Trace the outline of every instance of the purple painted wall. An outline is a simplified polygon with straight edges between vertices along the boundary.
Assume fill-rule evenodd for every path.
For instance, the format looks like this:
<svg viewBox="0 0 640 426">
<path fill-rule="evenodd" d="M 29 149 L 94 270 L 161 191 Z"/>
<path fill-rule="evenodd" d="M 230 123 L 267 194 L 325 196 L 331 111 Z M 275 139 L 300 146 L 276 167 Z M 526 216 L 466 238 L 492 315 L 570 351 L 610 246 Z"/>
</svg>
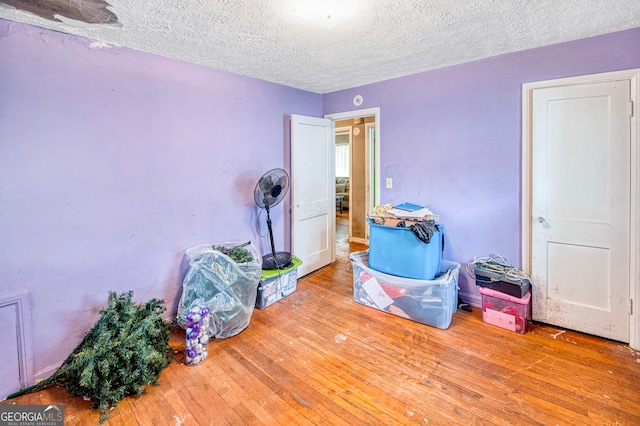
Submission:
<svg viewBox="0 0 640 426">
<path fill-rule="evenodd" d="M 107 299 L 108 291 L 133 291 L 137 303 L 155 297 L 164 299 L 170 311 L 175 311 L 184 273 L 183 254 L 186 248 L 205 242 L 253 241 L 260 251 L 267 241 L 258 235 L 253 190 L 258 179 L 272 167 L 288 167 L 284 127 L 290 113 L 321 117 L 321 95 L 127 49 L 95 47 L 89 40 L 0 19 L 0 275 L 0 296 L 31 292 L 35 375 L 47 375 L 69 354 L 96 320 Z M 284 209 L 273 209 L 275 236 L 285 245 Z"/>
<path fill-rule="evenodd" d="M 181 291 L 184 249 L 203 242 L 252 240 L 263 250 L 267 240 L 258 234 L 253 191 L 257 179 L 271 167 L 288 167 L 286 117 L 293 113 L 311 116 L 353 110 L 352 98 L 356 93 L 365 96 L 362 108 L 381 107 L 382 177 L 393 177 L 394 189 L 382 191 L 382 202 L 411 201 L 430 204 L 447 228 L 446 257 L 464 264 L 475 257 L 499 252 L 518 264 L 520 253 L 520 196 L 521 84 L 525 82 L 640 67 L 640 28 L 549 47 L 495 57 L 323 96 L 123 48 L 101 48 L 88 40 L 0 19 L 0 297 L 31 292 L 35 375 L 46 376 L 68 355 L 96 320 L 109 291 L 134 291 L 136 302 L 159 296 L 173 312 Z M 272 215 L 276 235 L 288 249 L 288 227 L 284 215 L 284 207 Z M 471 280 L 461 278 L 462 293 L 478 295 Z"/>
<path fill-rule="evenodd" d="M 357 93 L 365 97 L 361 108 L 380 107 L 381 172 L 380 181 L 384 186 L 384 177 L 393 177 L 393 189 L 381 189 L 381 203 L 398 203 L 404 201 L 430 204 L 445 226 L 446 239 L 445 256 L 464 265 L 477 257 L 498 253 L 510 259 L 513 265 L 520 265 L 521 123 L 522 83 L 565 77 L 636 68 L 640 67 L 640 28 L 511 54 L 503 55 L 329 94 L 323 96 L 323 114 L 355 110 L 352 100 Z M 479 295 L 473 281 L 462 274 L 460 286 L 464 297 L 478 303 Z"/>
</svg>

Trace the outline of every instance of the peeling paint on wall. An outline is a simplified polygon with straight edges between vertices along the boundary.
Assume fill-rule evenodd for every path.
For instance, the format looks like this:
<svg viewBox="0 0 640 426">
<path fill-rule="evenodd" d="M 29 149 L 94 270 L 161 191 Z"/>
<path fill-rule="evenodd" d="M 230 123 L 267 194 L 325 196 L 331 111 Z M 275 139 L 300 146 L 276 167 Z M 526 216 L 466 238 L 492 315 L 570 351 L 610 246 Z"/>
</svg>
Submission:
<svg viewBox="0 0 640 426">
<path fill-rule="evenodd" d="M 99 41 L 91 41 L 90 45 L 89 43 L 89 48 L 92 49 L 109 49 L 113 47 L 114 45 L 105 42 Z"/>
<path fill-rule="evenodd" d="M 35 14 L 41 17 L 52 21 L 61 22 L 55 15 L 63 16 L 67 18 L 91 24 L 118 24 L 118 17 L 106 7 L 111 5 L 103 0 L 1 0 L 0 4 L 4 4 L 25 11 Z"/>
</svg>

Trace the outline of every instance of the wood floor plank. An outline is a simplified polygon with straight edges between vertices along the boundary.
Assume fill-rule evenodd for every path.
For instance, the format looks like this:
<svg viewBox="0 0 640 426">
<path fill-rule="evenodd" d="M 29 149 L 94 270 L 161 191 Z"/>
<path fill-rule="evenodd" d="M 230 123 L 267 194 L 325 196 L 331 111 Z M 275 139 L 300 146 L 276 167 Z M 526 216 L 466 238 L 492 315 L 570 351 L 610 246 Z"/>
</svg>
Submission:
<svg viewBox="0 0 640 426">
<path fill-rule="evenodd" d="M 257 379 L 234 355 L 234 351 L 228 352 L 226 348 L 229 342 L 225 342 L 225 349 L 220 351 L 216 359 L 216 363 L 223 369 L 245 390 L 246 398 L 255 401 L 258 406 L 262 408 L 275 423 L 270 424 L 300 424 L 299 420 L 299 416 L 279 394 L 269 386 L 269 381 L 265 383 Z"/>
<path fill-rule="evenodd" d="M 257 345 L 260 349 L 279 361 L 290 373 L 295 375 L 300 380 L 306 381 L 313 385 L 324 397 L 333 399 L 340 407 L 344 416 L 344 410 L 366 424 L 374 419 L 376 415 L 381 416 L 385 414 L 376 412 L 380 402 L 380 396 L 374 400 L 370 398 L 368 393 L 364 392 L 342 377 L 341 371 L 344 365 L 335 365 L 336 358 L 330 359 L 326 358 L 321 360 L 313 359 L 320 354 L 312 345 L 305 344 L 300 340 L 294 342 L 288 341 L 286 332 L 281 336 L 286 341 L 280 340 L 272 332 L 269 339 L 265 339 Z M 351 424 L 359 423 L 352 419 Z"/>
<path fill-rule="evenodd" d="M 449 329 L 441 330 L 359 304 L 353 298 L 353 272 L 347 254 L 367 247 L 348 243 L 344 235 L 340 237 L 337 262 L 298 280 L 296 292 L 263 310 L 255 310 L 248 328 L 234 337 L 210 340 L 208 360 L 196 366 L 184 365 L 184 330 L 177 328 L 171 334 L 171 346 L 177 351 L 174 361 L 161 374 L 158 386 L 149 386 L 143 395 L 126 398 L 111 411 L 106 425 L 308 425 L 545 425 L 640 425 L 640 353 L 621 343 L 543 324 L 529 323 L 527 333 L 522 335 L 483 323 L 480 310 L 455 312 Z M 68 394 L 63 386 L 53 386 L 0 404 L 65 404 L 65 425 L 98 424 L 99 413 L 90 409 L 92 402 Z"/>
<path fill-rule="evenodd" d="M 166 419 L 169 419 L 170 424 L 179 424 L 183 426 L 197 425 L 198 424 L 194 419 L 191 413 L 190 407 L 187 406 L 178 392 L 173 387 L 168 389 L 163 389 L 162 394 L 162 399 L 166 405 L 165 411 L 164 415 Z"/>
</svg>

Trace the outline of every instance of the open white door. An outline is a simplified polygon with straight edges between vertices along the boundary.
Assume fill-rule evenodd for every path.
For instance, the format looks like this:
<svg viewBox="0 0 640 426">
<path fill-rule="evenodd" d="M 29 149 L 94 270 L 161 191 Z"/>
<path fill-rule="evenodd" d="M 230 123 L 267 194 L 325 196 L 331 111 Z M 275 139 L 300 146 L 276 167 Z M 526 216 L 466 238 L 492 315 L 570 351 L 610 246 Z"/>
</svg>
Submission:
<svg viewBox="0 0 640 426">
<path fill-rule="evenodd" d="M 335 189 L 334 166 L 334 124 L 332 120 L 296 115 L 291 115 L 291 178 L 292 200 L 292 253 L 303 262 L 297 271 L 299 276 L 303 276 L 331 263 L 335 258 Z"/>
<path fill-rule="evenodd" d="M 625 342 L 629 342 L 630 211 L 631 207 L 630 170 L 630 81 L 612 81 L 599 83 L 543 88 L 533 90 L 532 196 L 532 270 L 535 283 L 533 298 L 533 319 L 592 334 Z"/>
</svg>

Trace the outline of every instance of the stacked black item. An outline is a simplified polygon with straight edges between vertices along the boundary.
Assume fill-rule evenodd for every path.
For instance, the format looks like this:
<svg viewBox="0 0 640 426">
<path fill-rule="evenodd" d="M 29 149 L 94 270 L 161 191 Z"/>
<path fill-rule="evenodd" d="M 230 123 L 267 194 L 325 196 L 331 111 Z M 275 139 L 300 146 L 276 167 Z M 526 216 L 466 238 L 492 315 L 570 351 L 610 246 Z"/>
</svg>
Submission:
<svg viewBox="0 0 640 426">
<path fill-rule="evenodd" d="M 493 261 L 481 263 L 475 264 L 475 275 L 476 285 L 494 290 L 518 298 L 523 298 L 530 290 L 531 283 L 529 279 L 523 276 L 519 270 L 510 266 Z"/>
</svg>

